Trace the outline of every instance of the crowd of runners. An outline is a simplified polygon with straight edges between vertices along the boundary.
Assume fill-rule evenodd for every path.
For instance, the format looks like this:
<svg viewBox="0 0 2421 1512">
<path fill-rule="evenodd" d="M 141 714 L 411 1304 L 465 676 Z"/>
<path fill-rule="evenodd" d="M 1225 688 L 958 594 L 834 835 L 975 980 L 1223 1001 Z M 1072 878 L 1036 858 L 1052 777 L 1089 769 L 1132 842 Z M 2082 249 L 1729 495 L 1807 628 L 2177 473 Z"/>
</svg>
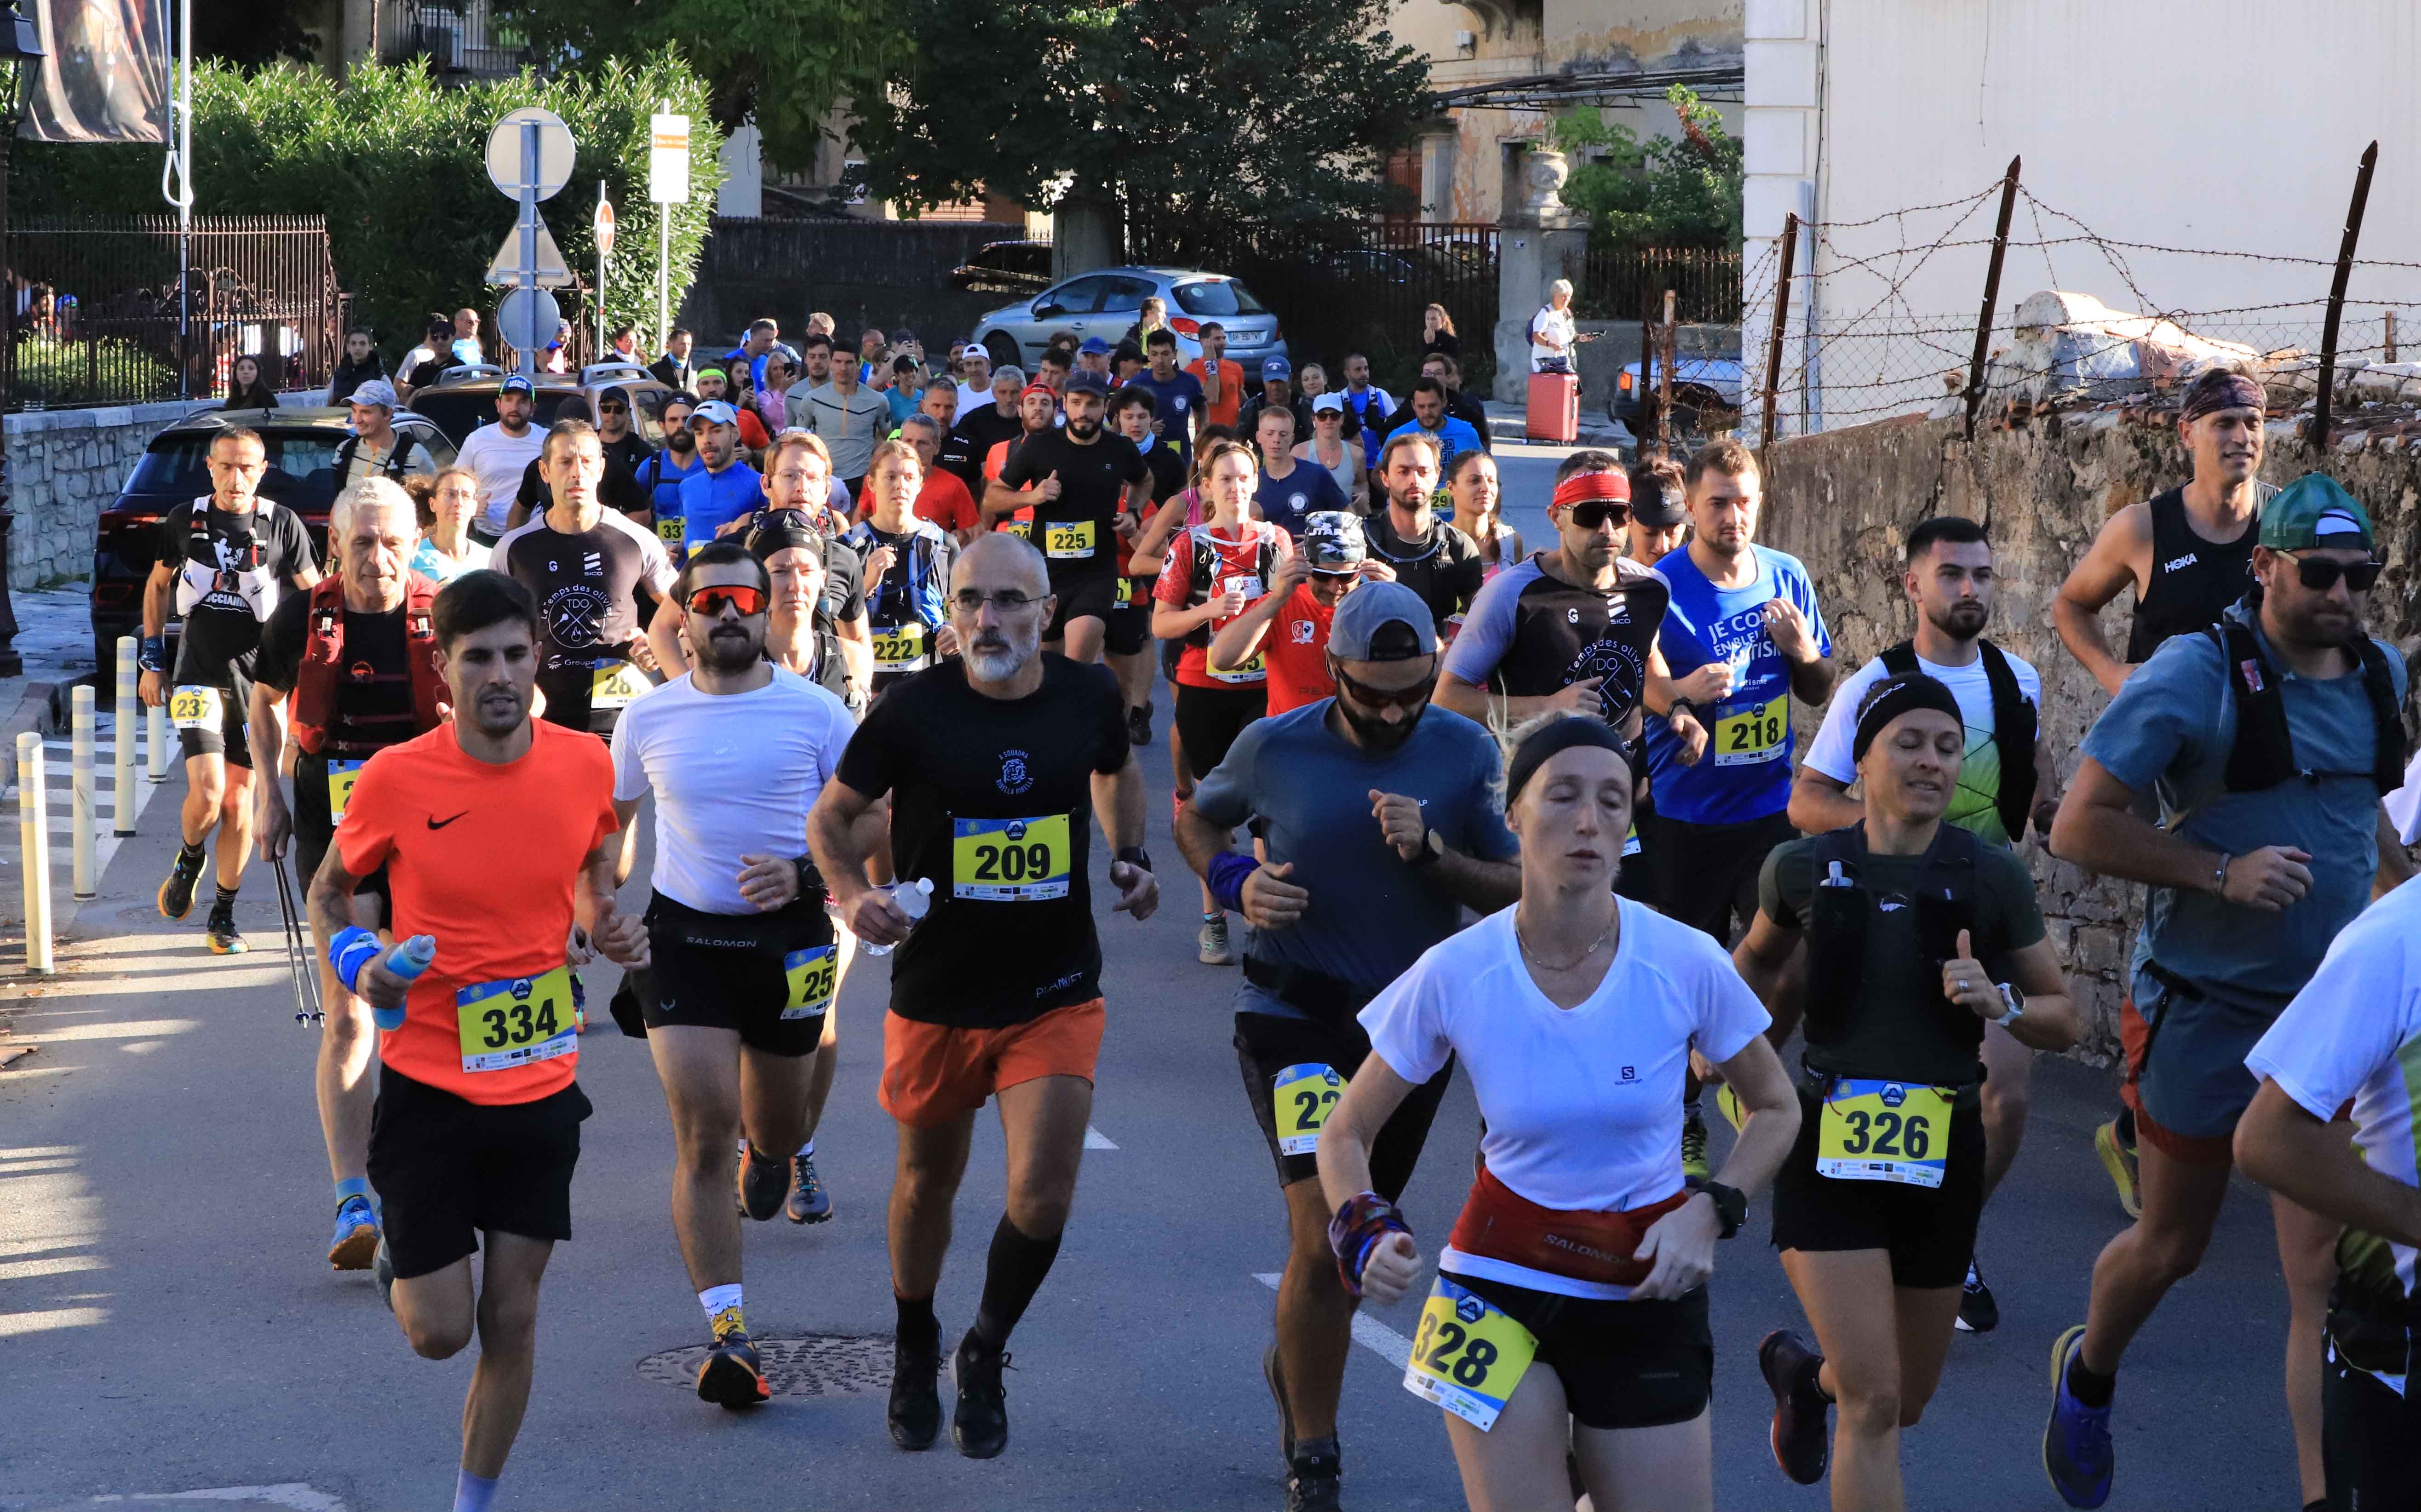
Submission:
<svg viewBox="0 0 2421 1512">
<path fill-rule="evenodd" d="M 452 471 L 367 466 L 336 500 L 324 568 L 298 517 L 257 496 L 264 448 L 241 428 L 213 440 L 211 495 L 169 515 L 146 601 L 143 697 L 167 706 L 187 756 L 181 846 L 158 901 L 183 918 L 213 858 L 212 949 L 242 949 L 231 909 L 251 850 L 301 869 L 328 1005 L 316 1085 L 337 1208 L 329 1264 L 374 1271 L 414 1350 L 443 1359 L 477 1341 L 456 1507 L 489 1506 L 531 1390 L 538 1295 L 580 1150 L 579 1037 L 609 1021 L 648 1042 L 676 1135 L 672 1223 L 711 1339 L 696 1394 L 732 1411 L 768 1399 L 742 1294 L 742 1222 L 830 1218 L 813 1144 L 832 1086 L 838 989 L 855 960 L 889 957 L 879 1100 L 899 1128 L 886 1221 L 898 1315 L 888 1430 L 904 1451 L 950 1438 L 970 1457 L 1004 1452 L 1007 1348 L 1069 1224 L 1108 1006 L 1099 921 L 1160 906 L 1139 761 L 1165 666 L 1176 848 L 1200 897 L 1199 959 L 1232 967 L 1238 1071 L 1278 1182 L 1288 1254 L 1265 1360 L 1289 1510 L 1340 1505 L 1339 1400 L 1358 1300 L 1426 1294 L 1405 1386 L 1438 1405 L 1474 1508 L 1711 1505 L 1710 1274 L 1760 1201 L 1806 1324 L 1780 1317 L 1757 1351 L 1780 1468 L 1845 1508 L 1901 1507 L 1904 1452 L 1961 1331 L 1999 1324 L 1976 1233 L 2025 1134 L 2030 1063 L 2085 1030 L 2021 847 L 2028 832 L 2085 870 L 2143 884 L 2118 1099 L 2095 1143 L 2132 1224 L 2093 1262 L 2090 1309 L 2053 1345 L 2043 1467 L 2070 1506 L 2110 1495 L 2123 1351 L 2208 1244 L 2235 1163 L 2271 1189 L 2291 1320 L 2284 1374 L 2304 1500 L 2351 1510 L 2421 1499 L 2405 1384 L 2421 1224 L 2413 1093 L 2421 1076 L 2421 961 L 2402 844 L 2421 829 L 2405 776 L 2405 661 L 2363 626 L 2383 552 L 2365 507 L 2324 475 L 2264 486 L 2260 389 L 2212 372 L 2183 396 L 2189 480 L 2112 517 L 2057 597 L 2056 627 L 2111 701 L 2066 761 L 2044 737 L 2038 670 L 1994 642 L 1995 545 L 1974 520 L 1911 518 L 1899 536 L 1914 634 L 1854 669 L 1837 665 L 1817 574 L 1758 540 L 1760 466 L 1736 441 L 1636 467 L 1582 449 L 1557 468 L 1543 542 L 1507 530 L 1487 436 L 1458 418 L 1451 356 L 1398 407 L 1350 356 L 1342 390 L 1273 362 L 1250 383 L 1207 328 L 1196 364 L 1148 316 L 1132 351 L 1054 348 L 1032 379 L 969 348 L 897 421 L 801 397 L 751 444 L 728 399 L 673 393 L 661 455 L 631 443 L 627 392 L 538 432 L 520 380 Z M 1007 1186 L 972 1326 L 949 1342 L 933 1310 L 976 1114 L 994 1101 L 1006 1134 Z M 1414 1237 L 1397 1206 L 1459 1064 L 1484 1120 L 1470 1194 L 1449 1234 Z M 646 910 L 618 908 L 643 813 L 654 825 Z M 351 397 L 365 435 L 383 435 L 396 390 L 373 380 Z M 2132 634 L 2113 655 L 2100 612 L 2132 589 Z M 730 364 L 783 360 L 767 321 Z M 1715 1163 L 1706 1104 L 1737 1130 Z"/>
</svg>

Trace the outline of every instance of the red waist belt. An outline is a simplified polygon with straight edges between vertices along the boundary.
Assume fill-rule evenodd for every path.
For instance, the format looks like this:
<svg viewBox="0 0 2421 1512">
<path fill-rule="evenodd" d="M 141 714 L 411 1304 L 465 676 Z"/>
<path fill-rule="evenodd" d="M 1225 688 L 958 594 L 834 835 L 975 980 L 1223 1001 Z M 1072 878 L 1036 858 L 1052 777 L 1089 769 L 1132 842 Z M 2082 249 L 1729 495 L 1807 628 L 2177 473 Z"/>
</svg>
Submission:
<svg viewBox="0 0 2421 1512">
<path fill-rule="evenodd" d="M 1646 1280 L 1651 1263 L 1632 1259 L 1648 1226 L 1688 1200 L 1686 1189 L 1653 1204 L 1624 1211 L 1562 1210 L 1542 1207 L 1518 1195 L 1483 1167 L 1476 1180 L 1447 1241 L 1455 1250 L 1581 1281 L 1631 1287 Z"/>
</svg>

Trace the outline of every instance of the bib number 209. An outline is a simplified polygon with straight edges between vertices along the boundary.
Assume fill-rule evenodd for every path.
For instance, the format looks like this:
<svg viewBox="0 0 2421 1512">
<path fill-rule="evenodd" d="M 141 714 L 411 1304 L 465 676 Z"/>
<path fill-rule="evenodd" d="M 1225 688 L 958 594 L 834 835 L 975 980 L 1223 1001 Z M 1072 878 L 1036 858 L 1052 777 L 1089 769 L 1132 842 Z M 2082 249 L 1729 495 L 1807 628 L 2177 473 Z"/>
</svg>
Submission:
<svg viewBox="0 0 2421 1512">
<path fill-rule="evenodd" d="M 1064 898 L 1069 896 L 1071 862 L 1070 828 L 1068 815 L 1050 815 L 1026 819 L 953 819 L 953 896 L 971 900 L 1022 902 Z"/>
</svg>

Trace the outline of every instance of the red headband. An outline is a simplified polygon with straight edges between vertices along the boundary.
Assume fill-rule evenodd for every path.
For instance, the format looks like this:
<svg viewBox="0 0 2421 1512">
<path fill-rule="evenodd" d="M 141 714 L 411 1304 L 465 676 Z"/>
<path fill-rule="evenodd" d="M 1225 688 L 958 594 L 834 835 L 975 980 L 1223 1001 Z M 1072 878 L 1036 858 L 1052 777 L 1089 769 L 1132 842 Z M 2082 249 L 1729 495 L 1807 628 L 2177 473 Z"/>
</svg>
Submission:
<svg viewBox="0 0 2421 1512">
<path fill-rule="evenodd" d="M 1576 474 L 1555 486 L 1551 502 L 1551 510 L 1585 501 L 1600 499 L 1629 503 L 1631 494 L 1627 476 L 1619 470 Z"/>
<path fill-rule="evenodd" d="M 1023 398 L 1039 393 L 1051 397 L 1056 404 L 1058 397 L 1056 393 L 1046 385 L 1038 382 L 1028 383 L 1026 387 L 1020 391 L 1019 399 L 1022 404 Z"/>
</svg>

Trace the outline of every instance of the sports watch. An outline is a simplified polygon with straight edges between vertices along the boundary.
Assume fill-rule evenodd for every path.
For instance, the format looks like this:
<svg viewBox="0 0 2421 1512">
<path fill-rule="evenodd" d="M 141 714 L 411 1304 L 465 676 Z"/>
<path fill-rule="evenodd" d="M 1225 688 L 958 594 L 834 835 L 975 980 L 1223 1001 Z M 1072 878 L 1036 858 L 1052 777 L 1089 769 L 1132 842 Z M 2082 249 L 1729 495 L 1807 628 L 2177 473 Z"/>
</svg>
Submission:
<svg viewBox="0 0 2421 1512">
<path fill-rule="evenodd" d="M 1442 835 L 1432 828 L 1426 828 L 1415 854 L 1407 860 L 1406 865 L 1417 869 L 1433 865 L 1443 860 L 1445 848 Z"/>
<path fill-rule="evenodd" d="M 1995 984 L 2007 1010 L 1993 1021 L 2005 1029 L 2012 1027 L 2023 1016 L 2024 1008 L 2024 998 L 2022 990 L 2011 983 Z"/>
<path fill-rule="evenodd" d="M 1689 1177 L 1685 1183 L 1691 1192 L 1707 1194 L 1712 1203 L 1719 1224 L 1719 1239 L 1729 1239 L 1736 1236 L 1744 1224 L 1747 1212 L 1747 1197 L 1738 1189 L 1708 1178 Z"/>
</svg>

